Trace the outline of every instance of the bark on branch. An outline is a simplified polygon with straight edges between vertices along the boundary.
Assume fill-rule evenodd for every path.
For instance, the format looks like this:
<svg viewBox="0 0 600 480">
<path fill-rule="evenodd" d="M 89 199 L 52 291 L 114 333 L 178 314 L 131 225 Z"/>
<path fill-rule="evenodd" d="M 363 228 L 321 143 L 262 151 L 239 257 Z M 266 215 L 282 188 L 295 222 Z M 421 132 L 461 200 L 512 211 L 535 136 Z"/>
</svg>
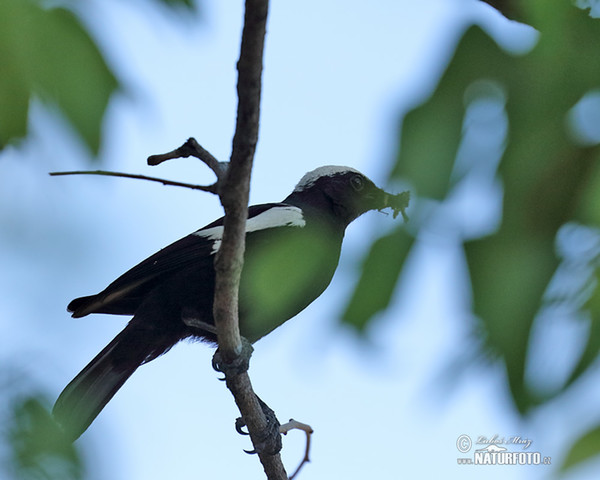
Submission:
<svg viewBox="0 0 600 480">
<path fill-rule="evenodd" d="M 218 337 L 220 361 L 226 364 L 235 364 L 243 350 L 238 321 L 238 295 L 245 243 L 245 226 L 247 215 L 250 177 L 256 145 L 258 140 L 263 50 L 268 10 L 268 0 L 246 0 L 244 23 L 238 67 L 238 102 L 237 119 L 229 167 L 219 183 L 219 195 L 225 212 L 224 229 L 221 246 L 215 261 L 216 280 L 215 285 L 214 314 Z M 284 480 L 287 476 L 279 455 L 262 451 L 261 444 L 269 425 L 260 402 L 254 393 L 247 372 L 235 373 L 226 370 L 227 385 L 234 397 L 268 478 Z"/>
</svg>

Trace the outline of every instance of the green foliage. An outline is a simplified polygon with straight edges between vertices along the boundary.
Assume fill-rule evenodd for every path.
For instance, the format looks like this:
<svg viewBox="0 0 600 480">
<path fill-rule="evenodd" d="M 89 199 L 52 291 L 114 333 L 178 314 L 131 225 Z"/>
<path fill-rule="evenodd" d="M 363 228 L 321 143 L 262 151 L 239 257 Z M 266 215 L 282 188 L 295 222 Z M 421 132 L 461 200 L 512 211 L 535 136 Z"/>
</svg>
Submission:
<svg viewBox="0 0 600 480">
<path fill-rule="evenodd" d="M 343 316 L 344 321 L 362 331 L 374 315 L 387 308 L 392 297 L 396 280 L 400 273 L 407 255 L 413 243 L 414 239 L 407 234 L 401 226 L 390 233 L 376 240 L 373 244 L 363 263 L 361 271 L 361 277 Z"/>
<path fill-rule="evenodd" d="M 570 377 L 567 382 L 567 386 L 571 384 L 581 376 L 592 364 L 597 358 L 600 351 L 600 288 L 596 287 L 585 305 L 591 316 L 588 336 L 587 341 L 582 351 L 578 362 L 571 373 Z"/>
<path fill-rule="evenodd" d="M 533 322 L 540 321 L 539 312 L 550 306 L 551 300 L 547 294 L 550 281 L 560 280 L 557 270 L 561 260 L 556 251 L 556 233 L 567 222 L 578 222 L 593 227 L 600 227 L 600 149 L 598 140 L 584 145 L 573 133 L 579 126 L 568 123 L 574 106 L 585 96 L 600 86 L 600 64 L 597 60 L 600 22 L 565 0 L 537 0 L 522 3 L 522 13 L 540 32 L 539 41 L 529 53 L 519 56 L 506 53 L 478 27 L 471 27 L 464 34 L 435 92 L 425 103 L 407 114 L 403 120 L 399 153 L 391 172 L 391 180 L 402 178 L 411 181 L 419 197 L 445 201 L 464 176 L 459 174 L 464 166 L 456 163 L 465 139 L 465 116 L 474 101 L 482 99 L 503 110 L 508 122 L 503 155 L 495 175 L 503 190 L 502 218 L 497 231 L 482 238 L 466 239 L 464 244 L 473 290 L 473 310 L 480 322 L 473 330 L 482 336 L 486 352 L 503 362 L 515 406 L 523 414 L 563 392 L 597 360 L 600 349 L 600 295 L 597 288 L 582 309 L 592 318 L 587 342 L 569 379 L 557 390 L 550 394 L 538 392 L 525 375 Z M 346 319 L 361 326 L 385 304 L 400 272 L 400 268 L 389 266 L 390 259 L 403 259 L 410 242 L 384 237 L 377 242 L 365 261 L 365 268 L 351 302 L 358 314 L 346 314 Z M 566 465 L 570 466 L 598 451 L 598 430 L 576 443 Z M 473 154 L 471 169 L 486 164 L 494 166 L 495 159 Z M 413 213 L 413 229 L 427 228 L 429 220 Z M 590 256 L 588 264 L 597 265 L 597 258 Z"/>
<path fill-rule="evenodd" d="M 595 456 L 600 454 L 600 426 L 598 426 L 589 431 L 576 441 L 568 453 L 561 466 L 561 470 L 565 471 L 570 468 L 577 465 L 582 462 Z"/>
<path fill-rule="evenodd" d="M 45 9 L 40 2 L 32 0 L 4 0 L 0 5 L 0 92 L 0 148 L 26 135 L 29 105 L 32 97 L 36 97 L 48 104 L 59 108 L 81 136 L 92 151 L 97 154 L 100 144 L 101 124 L 110 96 L 116 89 L 118 84 L 94 42 L 74 14 L 62 8 Z"/>
<path fill-rule="evenodd" d="M 49 401 L 44 394 L 32 392 L 31 379 L 25 375 L 16 380 L 3 382 L 4 392 L 0 413 L 2 428 L 0 432 L 3 445 L 10 447 L 2 451 L 4 455 L 0 464 L 0 477 L 5 478 L 13 478 L 23 480 L 80 480 L 85 478 L 85 466 L 79 449 L 70 442 L 65 439 L 60 428 L 54 421 L 48 409 Z"/>
<path fill-rule="evenodd" d="M 193 0 L 159 0 L 161 1 L 167 5 L 171 7 L 184 7 L 190 10 L 192 10 L 197 7 L 196 6 L 196 2 Z"/>
<path fill-rule="evenodd" d="M 40 396 L 32 396 L 21 400 L 14 405 L 14 411 L 13 424 L 10 429 L 9 436 L 9 441 L 13 448 L 14 459 L 12 463 L 17 468 L 18 478 L 28 479 L 67 480 L 71 479 L 75 480 L 83 478 L 83 464 L 75 447 L 63 437 L 62 433 L 50 414 L 46 406 L 47 402 Z"/>
<path fill-rule="evenodd" d="M 328 267 L 330 259 L 339 256 L 339 248 L 327 234 L 299 229 L 293 232 L 285 231 L 278 235 L 272 232 L 264 236 L 257 235 L 253 238 L 255 255 L 244 264 L 240 289 L 240 310 L 244 310 L 246 306 L 262 305 L 261 309 L 250 308 L 244 315 L 245 321 L 240 327 L 243 335 L 252 342 L 278 326 L 286 319 L 307 306 L 305 299 L 316 297 L 326 288 L 335 269 Z M 306 253 L 306 246 L 310 246 L 310 253 Z"/>
<path fill-rule="evenodd" d="M 117 91 L 119 84 L 111 68 L 106 62 L 100 49 L 75 14 L 65 8 L 46 8 L 47 3 L 41 0 L 1 0 L 0 5 L 0 95 L 0 150 L 26 136 L 30 103 L 33 98 L 37 98 L 49 106 L 57 108 L 66 118 L 94 154 L 98 153 L 101 143 L 102 123 L 111 95 Z M 159 0 L 169 7 L 182 7 L 189 11 L 195 9 L 196 2 L 192 0 Z"/>
</svg>

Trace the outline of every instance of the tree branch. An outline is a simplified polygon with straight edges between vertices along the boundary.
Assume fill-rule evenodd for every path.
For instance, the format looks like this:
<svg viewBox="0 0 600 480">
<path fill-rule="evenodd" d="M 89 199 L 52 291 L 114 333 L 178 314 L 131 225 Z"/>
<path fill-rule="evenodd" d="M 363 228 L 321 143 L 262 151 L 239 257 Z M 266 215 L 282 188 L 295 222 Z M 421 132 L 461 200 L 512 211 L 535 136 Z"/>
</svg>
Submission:
<svg viewBox="0 0 600 480">
<path fill-rule="evenodd" d="M 268 0 L 246 0 L 244 24 L 238 67 L 238 110 L 229 168 L 224 176 L 218 183 L 219 194 L 225 213 L 222 243 L 215 260 L 216 279 L 215 283 L 214 316 L 218 337 L 220 363 L 235 364 L 243 350 L 238 321 L 238 296 L 245 244 L 245 227 L 247 216 L 250 177 L 256 145 L 258 140 L 263 50 L 268 10 Z M 233 395 L 268 478 L 282 480 L 288 478 L 278 453 L 263 451 L 261 447 L 265 434 L 269 429 L 269 423 L 259 400 L 253 391 L 247 371 L 242 372 L 225 369 L 227 385 Z"/>
<path fill-rule="evenodd" d="M 191 137 L 181 146 L 169 152 L 162 154 L 150 155 L 147 160 L 148 165 L 152 166 L 156 166 L 168 160 L 179 158 L 184 158 L 192 156 L 201 160 L 213 171 L 219 181 L 225 174 L 228 167 L 228 163 L 218 161 L 210 152 L 205 149 L 192 137 Z"/>
</svg>

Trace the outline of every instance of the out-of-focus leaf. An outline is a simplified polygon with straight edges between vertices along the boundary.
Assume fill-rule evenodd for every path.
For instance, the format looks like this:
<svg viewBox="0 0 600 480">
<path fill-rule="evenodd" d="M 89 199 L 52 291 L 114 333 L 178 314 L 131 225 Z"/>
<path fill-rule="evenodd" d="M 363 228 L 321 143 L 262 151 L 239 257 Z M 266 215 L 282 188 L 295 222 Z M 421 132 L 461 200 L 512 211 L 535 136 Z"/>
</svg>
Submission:
<svg viewBox="0 0 600 480">
<path fill-rule="evenodd" d="M 474 303 L 474 310 L 482 322 L 486 336 L 486 346 L 501 357 L 505 364 L 514 401 L 520 411 L 526 411 L 531 402 L 523 383 L 526 355 L 533 319 L 540 306 L 540 299 L 558 263 L 553 254 L 553 243 L 524 239 L 518 235 L 512 236 L 509 231 L 504 234 L 470 242 L 466 246 L 466 250 L 472 283 Z"/>
<path fill-rule="evenodd" d="M 240 310 L 245 321 L 240 325 L 243 334 L 249 341 L 254 341 L 283 322 L 293 314 L 307 306 L 306 299 L 318 297 L 327 286 L 335 269 L 335 265 L 331 265 L 330 259 L 339 255 L 339 247 L 327 233 L 327 229 L 317 232 L 305 229 L 298 229 L 291 234 L 287 231 L 277 232 L 266 235 L 257 235 L 250 239 L 255 254 L 245 260 L 240 287 Z M 247 305 L 260 306 L 260 308 L 247 309 Z M 308 246 L 310 253 L 306 253 Z"/>
<path fill-rule="evenodd" d="M 371 318 L 377 313 L 383 310 L 388 306 L 392 296 L 396 282 L 400 273 L 407 255 L 414 241 L 403 229 L 399 228 L 375 241 L 363 263 L 361 276 L 343 316 L 343 321 L 353 326 L 359 330 L 363 330 Z"/>
<path fill-rule="evenodd" d="M 393 178 L 407 178 L 415 185 L 418 195 L 438 199 L 445 198 L 451 186 L 450 176 L 461 139 L 461 133 L 465 111 L 464 98 L 466 88 L 476 80 L 503 77 L 514 64 L 513 57 L 499 49 L 493 40 L 478 27 L 472 27 L 466 32 L 437 89 L 427 102 L 408 113 L 403 121 L 401 139 L 402 143 L 396 163 L 392 173 Z"/>
<path fill-rule="evenodd" d="M 517 169 L 505 175 L 505 215 L 500 231 L 494 235 L 465 245 L 471 275 L 475 311 L 482 320 L 488 334 L 488 346 L 500 353 L 506 364 L 509 381 L 516 404 L 521 411 L 525 411 L 536 402 L 528 394 L 524 381 L 525 364 L 530 331 L 534 318 L 542 303 L 543 294 L 558 265 L 554 241 L 557 230 L 575 210 L 580 185 L 584 182 L 594 158 L 590 150 L 572 151 L 553 157 L 536 156 L 533 146 L 530 154 L 539 160 L 539 164 L 530 166 L 532 175 L 519 177 Z M 507 162 L 512 160 L 508 155 Z"/>
<path fill-rule="evenodd" d="M 506 17 L 512 20 L 515 20 L 525 22 L 527 21 L 527 17 L 524 13 L 519 0 L 482 0 L 483 2 L 488 4 L 500 12 Z"/>
<path fill-rule="evenodd" d="M 0 149 L 26 134 L 26 130 L 29 102 L 33 96 L 58 107 L 65 115 L 93 152 L 98 153 L 102 121 L 110 96 L 118 88 L 118 83 L 95 44 L 77 18 L 70 12 L 61 8 L 46 9 L 36 0 L 3 0 L 0 4 L 0 100 Z"/>
<path fill-rule="evenodd" d="M 594 56 L 586 43 L 600 37 L 600 23 L 591 19 L 583 12 L 573 7 L 556 9 L 560 20 L 552 19 L 548 11 L 539 16 L 539 23 L 552 26 L 558 30 L 544 30 L 539 43 L 529 55 L 516 61 L 499 79 L 507 90 L 508 96 L 507 108 L 510 125 L 509 141 L 500 169 L 504 185 L 504 211 L 501 229 L 496 235 L 465 245 L 473 286 L 475 311 L 481 318 L 489 335 L 489 345 L 500 353 L 505 362 L 514 400 L 520 410 L 525 411 L 535 403 L 524 383 L 524 374 L 530 330 L 534 318 L 542 303 L 542 297 L 558 263 L 554 247 L 554 238 L 559 227 L 576 214 L 590 174 L 596 167 L 598 148 L 583 148 L 573 144 L 565 128 L 567 112 L 585 92 L 594 87 L 600 78 L 600 66 L 588 60 Z M 530 88 L 535 84 L 535 94 Z"/>
<path fill-rule="evenodd" d="M 578 208 L 575 216 L 581 223 L 600 226 L 600 153 L 587 178 L 583 189 L 580 195 Z"/>
<path fill-rule="evenodd" d="M 490 5 L 509 19 L 525 23 L 543 31 L 551 27 L 552 23 L 565 16 L 565 12 L 574 4 L 578 5 L 587 10 L 591 8 L 590 4 L 596 0 L 574 0 L 570 1 L 558 0 L 531 0 L 524 2 L 517 0 L 480 0 Z"/>
<path fill-rule="evenodd" d="M 596 285 L 593 292 L 586 304 L 591 316 L 587 341 L 577 364 L 573 370 L 566 384 L 569 385 L 582 375 L 596 360 L 600 351 L 600 285 Z"/>
<path fill-rule="evenodd" d="M 41 396 L 31 396 L 17 400 L 13 406 L 13 418 L 12 423 L 8 428 L 8 438 L 12 453 L 11 466 L 16 478 L 23 480 L 31 479 L 58 480 L 81 480 L 84 476 L 84 468 L 82 460 L 76 447 L 66 439 L 45 406 Z"/>
<path fill-rule="evenodd" d="M 190 10 L 195 10 L 197 7 L 197 2 L 193 0 L 158 0 L 161 2 L 171 7 L 184 7 Z"/>
<path fill-rule="evenodd" d="M 454 161 L 461 138 L 464 112 L 464 94 L 477 81 L 491 81 L 502 89 L 506 97 L 505 107 L 509 123 L 508 141 L 499 171 L 504 188 L 502 224 L 496 234 L 465 244 L 473 288 L 473 310 L 481 320 L 487 347 L 498 355 L 505 364 L 513 399 L 520 411 L 524 412 L 537 402 L 525 382 L 525 364 L 532 322 L 543 303 L 543 295 L 559 263 L 554 249 L 557 230 L 568 220 L 598 219 L 599 147 L 584 147 L 575 143 L 566 128 L 568 112 L 582 97 L 600 84 L 600 62 L 596 62 L 600 22 L 566 0 L 534 0 L 523 4 L 523 12 L 541 32 L 540 41 L 528 55 L 512 56 L 503 51 L 479 28 L 473 27 L 466 31 L 436 91 L 426 103 L 405 116 L 401 137 L 402 144 L 391 177 L 411 179 L 419 195 L 439 199 L 445 198 L 452 186 Z M 596 355 L 594 334 L 575 376 L 584 371 Z"/>
<path fill-rule="evenodd" d="M 600 454 L 600 426 L 597 426 L 586 433 L 573 444 L 565 459 L 560 467 L 563 472 L 576 466 L 582 462 L 597 456 Z"/>
</svg>

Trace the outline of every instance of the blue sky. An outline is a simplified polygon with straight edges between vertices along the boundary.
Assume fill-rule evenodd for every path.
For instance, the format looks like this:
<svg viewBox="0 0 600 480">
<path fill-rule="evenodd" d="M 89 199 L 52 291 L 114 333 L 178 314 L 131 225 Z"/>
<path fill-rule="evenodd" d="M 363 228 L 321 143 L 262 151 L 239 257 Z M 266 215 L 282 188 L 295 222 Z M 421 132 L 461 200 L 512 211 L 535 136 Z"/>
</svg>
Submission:
<svg viewBox="0 0 600 480">
<path fill-rule="evenodd" d="M 293 417 L 315 428 L 311 459 L 299 478 L 445 477 L 450 478 L 546 478 L 548 467 L 458 467 L 456 441 L 459 436 L 522 436 L 534 440 L 531 449 L 554 459 L 570 440 L 561 433 L 592 414 L 577 398 L 577 390 L 524 423 L 514 414 L 499 371 L 494 367 L 473 367 L 457 381 L 440 381 L 448 362 L 470 348 L 468 333 L 469 290 L 458 244 L 433 237 L 424 239 L 410 257 L 391 309 L 376 319 L 365 342 L 336 322 L 355 279 L 356 261 L 374 234 L 392 227 L 392 217 L 370 213 L 349 227 L 340 268 L 329 290 L 308 309 L 256 345 L 251 374 L 256 390 L 283 420 Z M 285 197 L 305 172 L 325 164 L 350 165 L 381 183 L 394 150 L 400 114 L 430 93 L 463 29 L 473 20 L 487 27 L 506 46 L 532 41 L 532 31 L 501 18 L 488 8 L 466 0 L 382 1 L 365 6 L 365 2 L 333 0 L 329 2 L 272 1 L 266 47 L 260 139 L 253 173 L 251 203 L 277 201 Z M 222 215 L 217 199 L 205 194 L 128 180 L 84 177 L 48 178 L 47 171 L 81 168 L 83 149 L 59 120 L 36 107 L 31 138 L 21 149 L 8 151 L 0 165 L 0 261 L 2 266 L 0 315 L 2 356 L 34 373 L 55 395 L 124 326 L 126 319 L 99 315 L 73 320 L 64 307 L 74 297 L 94 293 L 149 254 Z M 199 162 L 187 158 L 151 168 L 144 165 L 147 155 L 172 150 L 192 135 L 222 161 L 229 157 L 236 108 L 235 85 L 243 2 L 204 1 L 202 21 L 170 15 L 147 1 L 95 0 L 85 18 L 128 88 L 111 103 L 105 126 L 106 140 L 101 152 L 102 168 L 155 175 L 195 183 L 212 183 L 211 173 Z M 139 369 L 82 438 L 94 467 L 92 479 L 141 480 L 164 478 L 264 478 L 257 459 L 242 452 L 250 443 L 232 428 L 237 414 L 231 395 L 210 368 L 211 349 L 199 344 L 180 344 L 165 356 Z M 303 454 L 304 436 L 294 431 L 284 438 L 283 459 L 291 472 Z M 592 466 L 570 475 L 569 479 L 588 479 Z M 587 389 L 585 398 L 600 400 L 600 391 Z"/>
</svg>

